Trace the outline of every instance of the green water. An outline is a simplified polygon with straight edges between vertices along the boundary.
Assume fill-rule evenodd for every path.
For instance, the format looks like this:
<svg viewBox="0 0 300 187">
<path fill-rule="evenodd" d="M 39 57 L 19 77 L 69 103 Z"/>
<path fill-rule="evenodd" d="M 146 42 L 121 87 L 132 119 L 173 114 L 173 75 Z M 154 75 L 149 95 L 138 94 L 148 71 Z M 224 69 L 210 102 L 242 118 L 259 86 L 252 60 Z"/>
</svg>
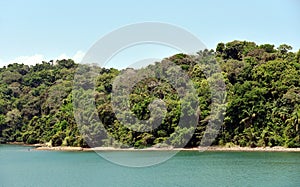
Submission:
<svg viewBox="0 0 300 187">
<path fill-rule="evenodd" d="M 29 151 L 28 147 L 5 145 L 0 145 L 0 186 L 40 186 L 44 187 L 51 186 L 120 186 L 124 187 L 135 186 L 160 186 L 164 187 L 183 186 L 262 186 L 293 186 L 297 187 L 300 186 L 300 153 L 293 153 L 231 152 L 180 152 L 174 157 L 164 163 L 149 167 L 143 168 L 132 168 L 116 165 L 105 160 L 93 152 L 67 152 Z M 118 152 L 122 157 L 122 154 L 126 155 L 126 152 Z"/>
</svg>

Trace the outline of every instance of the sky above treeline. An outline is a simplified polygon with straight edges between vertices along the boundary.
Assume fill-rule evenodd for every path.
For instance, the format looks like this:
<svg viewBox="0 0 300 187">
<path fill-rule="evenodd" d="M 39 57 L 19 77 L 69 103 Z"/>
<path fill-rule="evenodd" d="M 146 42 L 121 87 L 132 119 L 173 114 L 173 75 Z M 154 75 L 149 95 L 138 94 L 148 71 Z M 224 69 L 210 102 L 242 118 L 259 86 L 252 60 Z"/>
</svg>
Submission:
<svg viewBox="0 0 300 187">
<path fill-rule="evenodd" d="M 114 30 L 126 25 L 143 22 L 162 22 L 178 26 L 187 30 L 196 36 L 210 49 L 215 49 L 217 43 L 235 40 L 244 40 L 253 41 L 258 44 L 269 43 L 278 46 L 283 43 L 293 46 L 295 52 L 300 48 L 300 2 L 296 0 L 259 0 L 243 1 L 233 0 L 223 1 L 219 0 L 201 1 L 183 0 L 149 1 L 132 0 L 122 1 L 113 0 L 107 1 L 82 1 L 78 0 L 66 1 L 53 0 L 49 1 L 23 0 L 0 1 L 0 66 L 15 62 L 29 64 L 56 59 L 71 58 L 79 62 L 92 45 L 103 36 Z M 177 52 L 171 49 L 162 49 L 151 50 L 151 46 L 145 46 L 138 49 L 138 54 L 145 53 L 143 57 L 162 58 Z M 132 61 L 132 55 L 137 54 L 130 50 L 111 61 L 109 66 L 124 67 L 122 59 L 127 58 Z"/>
</svg>

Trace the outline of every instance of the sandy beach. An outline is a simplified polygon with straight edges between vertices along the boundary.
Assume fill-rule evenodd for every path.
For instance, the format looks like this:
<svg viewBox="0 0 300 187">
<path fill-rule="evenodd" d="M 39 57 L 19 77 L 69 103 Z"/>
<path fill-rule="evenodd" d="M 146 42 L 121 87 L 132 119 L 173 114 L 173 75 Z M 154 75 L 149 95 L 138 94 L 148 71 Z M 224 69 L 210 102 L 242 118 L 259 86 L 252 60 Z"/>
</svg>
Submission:
<svg viewBox="0 0 300 187">
<path fill-rule="evenodd" d="M 184 148 L 158 148 L 152 147 L 143 149 L 125 148 L 104 147 L 89 148 L 75 147 L 66 146 L 52 147 L 38 146 L 34 149 L 37 150 L 58 151 L 209 151 L 213 152 L 213 151 L 234 152 L 300 152 L 300 148 L 287 148 L 278 146 L 274 147 L 258 147 L 254 148 L 246 147 L 241 147 L 237 146 L 233 147 L 226 147 L 218 146 L 204 147 Z"/>
<path fill-rule="evenodd" d="M 300 152 L 300 148 L 288 148 L 280 146 L 268 147 L 257 147 L 253 148 L 249 147 L 231 146 L 232 147 L 220 146 L 199 147 L 187 148 L 182 148 L 164 147 L 160 148 L 156 147 L 150 147 L 142 149 L 128 148 L 103 147 L 87 148 L 78 147 L 66 146 L 59 146 L 55 147 L 47 146 L 44 144 L 26 144 L 19 142 L 10 142 L 9 144 L 15 145 L 30 146 L 34 148 L 34 150 L 55 151 L 207 151 L 214 152 L 212 151 L 218 152 L 216 151 L 223 152 Z"/>
</svg>

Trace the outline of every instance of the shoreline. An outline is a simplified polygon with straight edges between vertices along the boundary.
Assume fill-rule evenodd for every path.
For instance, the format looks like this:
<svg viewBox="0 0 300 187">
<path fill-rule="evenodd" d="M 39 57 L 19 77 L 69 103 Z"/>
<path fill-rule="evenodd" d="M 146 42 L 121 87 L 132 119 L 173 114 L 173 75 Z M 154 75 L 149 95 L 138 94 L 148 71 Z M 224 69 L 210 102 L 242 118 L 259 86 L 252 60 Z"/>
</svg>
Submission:
<svg viewBox="0 0 300 187">
<path fill-rule="evenodd" d="M 60 151 L 83 152 L 104 151 L 198 151 L 202 152 L 206 151 L 211 152 L 300 152 L 300 148 L 288 148 L 280 146 L 270 147 L 256 147 L 254 148 L 248 147 L 232 146 L 234 147 L 216 146 L 202 147 L 184 148 L 162 147 L 163 148 L 151 147 L 142 149 L 128 148 L 103 147 L 88 148 L 65 146 L 50 147 L 43 144 L 25 144 L 21 142 L 9 142 L 8 145 L 16 145 L 33 147 L 33 150 L 42 151 Z"/>
<path fill-rule="evenodd" d="M 240 146 L 232 147 L 227 147 L 217 146 L 205 147 L 183 148 L 157 148 L 153 147 L 141 149 L 127 148 L 102 147 L 91 148 L 73 147 L 68 146 L 64 147 L 65 146 L 53 147 L 46 147 L 40 146 L 42 147 L 36 147 L 35 150 L 52 151 L 81 151 L 85 152 L 100 151 L 195 151 L 206 152 L 204 151 L 213 152 L 300 152 L 300 148 L 287 148 L 278 146 L 274 147 L 258 147 L 254 148 L 246 147 L 238 147 Z"/>
</svg>

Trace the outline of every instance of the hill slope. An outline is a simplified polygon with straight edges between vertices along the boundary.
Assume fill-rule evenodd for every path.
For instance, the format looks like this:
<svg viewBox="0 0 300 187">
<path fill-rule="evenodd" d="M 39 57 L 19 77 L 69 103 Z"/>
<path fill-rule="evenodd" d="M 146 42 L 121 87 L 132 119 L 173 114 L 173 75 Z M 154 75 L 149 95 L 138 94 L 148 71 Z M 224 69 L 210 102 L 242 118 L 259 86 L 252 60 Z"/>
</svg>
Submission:
<svg viewBox="0 0 300 187">
<path fill-rule="evenodd" d="M 214 77 L 222 76 L 226 82 L 227 96 L 227 101 L 225 118 L 218 136 L 213 144 L 222 145 L 230 143 L 242 146 L 275 146 L 300 147 L 300 50 L 296 53 L 290 52 L 291 47 L 284 44 L 275 49 L 273 45 L 268 44 L 262 45 L 257 45 L 253 42 L 239 41 L 235 41 L 224 44 L 219 42 L 215 50 L 204 50 L 193 56 L 178 54 L 168 58 L 182 69 L 189 76 L 193 83 L 196 91 L 200 112 L 200 117 L 194 134 L 186 146 L 191 147 L 199 145 L 209 118 L 211 103 L 211 96 L 209 90 L 209 82 L 201 70 L 208 63 L 215 63 L 215 58 L 222 70 Z M 47 62 L 33 66 L 29 66 L 21 64 L 12 64 L 0 69 L 0 139 L 1 143 L 18 141 L 30 144 L 47 142 L 55 146 L 66 145 L 87 147 L 84 134 L 81 134 L 73 115 L 72 91 L 74 74 L 78 65 L 71 60 L 62 60 L 55 63 Z M 186 133 L 183 129 L 178 130 L 177 124 L 180 118 L 180 100 L 177 91 L 167 81 L 154 78 L 144 80 L 135 86 L 129 97 L 131 111 L 140 119 L 147 120 L 150 116 L 148 105 L 156 98 L 162 99 L 166 104 L 167 113 L 161 125 L 157 128 L 148 132 L 138 132 L 128 128 L 120 123 L 112 109 L 111 102 L 112 82 L 122 71 L 114 69 L 108 69 L 100 68 L 96 86 L 97 93 L 95 98 L 99 119 L 104 123 L 105 129 L 109 132 L 109 136 L 96 138 L 90 141 L 93 146 L 98 146 L 111 144 L 113 138 L 119 140 L 122 144 L 141 148 L 162 142 L 177 133 L 182 134 L 176 139 L 172 139 L 172 145 L 180 146 L 181 138 Z M 102 129 L 96 127 L 93 129 L 95 137 Z M 158 64 L 150 66 L 155 69 Z"/>
</svg>

